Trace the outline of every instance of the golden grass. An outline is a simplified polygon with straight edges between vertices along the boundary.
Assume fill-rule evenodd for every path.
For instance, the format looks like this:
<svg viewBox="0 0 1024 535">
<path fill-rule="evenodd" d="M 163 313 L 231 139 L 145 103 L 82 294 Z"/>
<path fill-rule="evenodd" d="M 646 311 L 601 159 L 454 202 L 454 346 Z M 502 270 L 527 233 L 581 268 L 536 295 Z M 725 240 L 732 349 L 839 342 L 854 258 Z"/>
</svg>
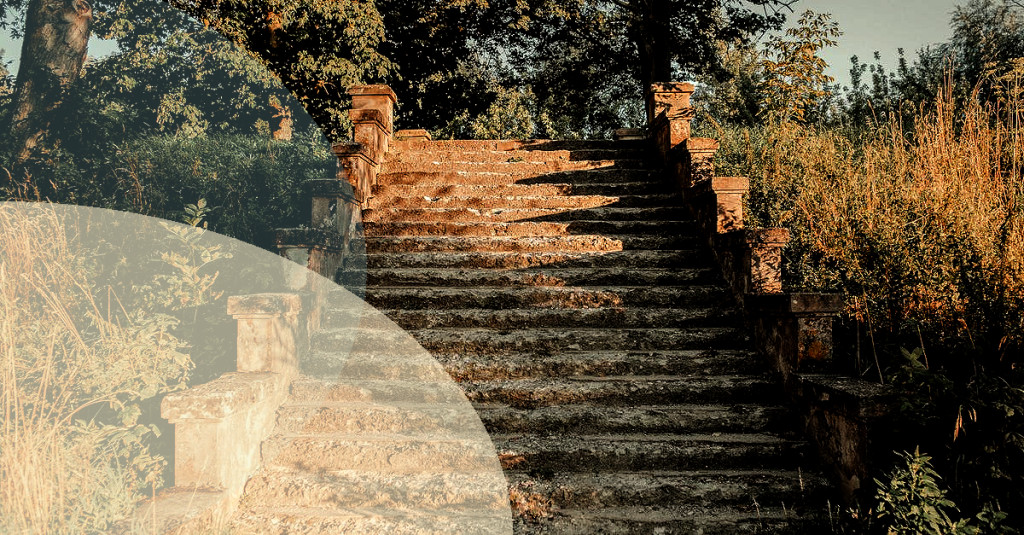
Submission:
<svg viewBox="0 0 1024 535">
<path fill-rule="evenodd" d="M 128 513 L 149 486 L 158 483 L 161 460 L 148 455 L 146 429 L 134 422 L 135 405 L 149 384 L 163 384 L 181 377 L 181 366 L 174 363 L 174 344 L 160 345 L 156 340 L 167 337 L 166 325 L 146 321 L 142 316 L 116 315 L 109 303 L 97 303 L 102 297 L 114 297 L 111 290 L 97 291 L 90 282 L 96 268 L 95 253 L 75 243 L 75 234 L 66 232 L 63 215 L 43 208 L 30 209 L 0 204 L 0 235 L 5 246 L 0 254 L 0 411 L 0 533 L 77 533 L 104 530 Z"/>
<path fill-rule="evenodd" d="M 923 328 L 937 341 L 970 345 L 983 341 L 1003 359 L 1024 347 L 1024 296 L 1024 132 L 1024 100 L 1013 97 L 995 102 L 980 102 L 976 93 L 965 103 L 955 102 L 951 85 L 929 105 L 921 108 L 910 133 L 894 121 L 867 133 L 776 125 L 757 129 L 729 129 L 722 132 L 721 173 L 746 174 L 752 179 L 748 210 L 757 225 L 791 227 L 794 236 L 786 256 L 790 287 L 818 290 L 842 290 L 851 296 L 849 314 L 862 319 L 873 316 L 875 328 L 897 333 Z"/>
</svg>

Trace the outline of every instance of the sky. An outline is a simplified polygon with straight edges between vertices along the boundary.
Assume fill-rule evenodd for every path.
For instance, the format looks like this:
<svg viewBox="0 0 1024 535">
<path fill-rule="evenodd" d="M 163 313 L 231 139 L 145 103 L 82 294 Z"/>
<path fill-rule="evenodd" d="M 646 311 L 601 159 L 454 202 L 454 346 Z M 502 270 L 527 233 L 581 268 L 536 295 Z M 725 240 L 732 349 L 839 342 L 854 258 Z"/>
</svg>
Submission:
<svg viewBox="0 0 1024 535">
<path fill-rule="evenodd" d="M 913 58 L 918 50 L 926 46 L 944 41 L 950 37 L 949 22 L 954 6 L 967 0 L 801 0 L 793 6 L 795 12 L 788 17 L 790 24 L 794 23 L 804 10 L 831 13 L 844 32 L 837 47 L 823 51 L 821 55 L 830 65 L 830 74 L 841 84 L 849 84 L 849 57 L 857 54 L 862 62 L 870 62 L 876 49 L 882 54 L 883 65 L 890 69 L 896 66 L 897 48 L 905 48 L 908 58 Z M 20 43 L 12 42 L 6 34 L 0 36 L 0 48 L 5 49 L 4 60 L 16 59 L 20 50 Z M 90 48 L 94 54 L 110 50 L 110 46 L 92 42 Z M 10 68 L 16 73 L 16 64 Z"/>
<path fill-rule="evenodd" d="M 790 24 L 794 24 L 804 10 L 830 13 L 845 34 L 840 38 L 838 47 L 825 50 L 820 54 L 830 66 L 830 74 L 841 84 L 849 84 L 850 56 L 857 55 L 861 62 L 871 62 L 875 51 L 881 52 L 883 65 L 889 70 L 897 65 L 897 50 L 903 47 L 909 60 L 914 58 L 919 49 L 945 41 L 951 36 L 949 21 L 956 5 L 966 4 L 966 0 L 800 0 L 794 7 L 795 13 L 787 17 Z"/>
</svg>

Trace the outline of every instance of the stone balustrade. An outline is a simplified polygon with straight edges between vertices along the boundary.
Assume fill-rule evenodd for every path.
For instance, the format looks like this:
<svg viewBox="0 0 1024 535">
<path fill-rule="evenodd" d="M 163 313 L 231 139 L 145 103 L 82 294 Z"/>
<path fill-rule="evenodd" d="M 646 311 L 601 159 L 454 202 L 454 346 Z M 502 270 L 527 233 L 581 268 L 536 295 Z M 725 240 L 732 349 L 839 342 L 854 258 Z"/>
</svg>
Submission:
<svg viewBox="0 0 1024 535">
<path fill-rule="evenodd" d="M 839 375 L 840 365 L 833 360 L 833 324 L 843 306 L 844 297 L 838 294 L 786 292 L 783 286 L 783 251 L 790 237 L 787 228 L 751 228 L 744 223 L 743 201 L 750 184 L 744 177 L 715 177 L 714 159 L 719 146 L 717 140 L 690 137 L 693 112 L 690 99 L 695 87 L 688 83 L 660 83 L 651 85 L 646 96 L 649 135 L 713 251 L 754 335 L 756 346 L 780 378 L 794 403 L 800 408 L 805 431 L 817 447 L 820 457 L 831 468 L 845 499 L 853 500 L 870 479 L 871 461 L 875 456 L 872 428 L 889 410 L 893 392 L 881 385 Z"/>
<path fill-rule="evenodd" d="M 353 141 L 334 144 L 334 150 L 339 160 L 338 178 L 346 181 L 352 186 L 356 200 L 364 207 L 371 196 L 373 187 L 377 185 L 377 175 L 390 146 L 393 135 L 394 106 L 397 101 L 396 94 L 386 85 L 379 84 L 353 87 L 348 91 L 353 103 L 349 113 L 353 126 Z"/>
<path fill-rule="evenodd" d="M 275 237 L 279 254 L 293 262 L 284 269 L 284 288 L 293 293 L 271 293 L 229 297 L 226 311 L 237 320 L 237 369 L 203 385 L 167 395 L 161 403 L 161 415 L 174 426 L 174 485 L 138 508 L 134 515 L 117 526 L 120 532 L 137 532 L 142 525 L 148 533 L 216 532 L 235 509 L 247 479 L 259 468 L 261 444 L 274 429 L 277 410 L 287 397 L 291 380 L 299 373 L 299 360 L 308 347 L 310 336 L 319 327 L 327 292 L 333 287 L 337 272 L 362 255 L 363 246 L 361 233 L 362 209 L 372 194 L 377 175 L 392 138 L 395 95 L 387 85 L 354 86 L 348 93 L 352 98 L 353 141 L 332 145 L 339 162 L 337 177 L 307 181 L 303 186 L 310 212 L 309 226 L 277 230 Z"/>
<path fill-rule="evenodd" d="M 161 416 L 174 425 L 174 460 L 173 485 L 139 507 L 134 516 L 119 527 L 121 532 L 137 532 L 140 526 L 146 526 L 146 533 L 195 532 L 210 530 L 226 521 L 236 507 L 247 480 L 259 467 L 261 442 L 270 436 L 275 426 L 277 410 L 286 399 L 291 381 L 298 373 L 299 359 L 308 346 L 309 334 L 303 296 L 291 293 L 270 293 L 229 297 L 226 310 L 237 322 L 236 371 L 227 373 L 210 382 L 165 396 L 161 404 Z"/>
</svg>

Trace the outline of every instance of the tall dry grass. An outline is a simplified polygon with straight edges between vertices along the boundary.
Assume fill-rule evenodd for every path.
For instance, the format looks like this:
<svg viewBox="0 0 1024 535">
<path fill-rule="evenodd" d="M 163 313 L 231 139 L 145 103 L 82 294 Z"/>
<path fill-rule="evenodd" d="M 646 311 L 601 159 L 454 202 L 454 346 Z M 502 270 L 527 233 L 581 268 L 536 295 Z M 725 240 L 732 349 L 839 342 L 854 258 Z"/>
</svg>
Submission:
<svg viewBox="0 0 1024 535">
<path fill-rule="evenodd" d="M 163 461 L 148 452 L 153 429 L 138 423 L 138 401 L 182 380 L 188 365 L 162 316 L 130 313 L 112 287 L 99 288 L 94 282 L 101 254 L 96 248 L 77 243 L 74 227 L 66 226 L 66 215 L 46 209 L 0 204 L 0 236 L 4 242 L 0 257 L 0 531 L 4 533 L 68 533 L 103 532 L 129 512 L 136 501 L 158 484 Z"/>
<path fill-rule="evenodd" d="M 966 102 L 955 102 L 951 84 L 929 106 L 922 106 L 909 132 L 896 121 L 866 132 L 776 125 L 750 129 L 722 129 L 719 173 L 745 175 L 752 178 L 748 209 L 756 225 L 789 227 L 794 235 L 787 252 L 787 277 L 791 287 L 815 290 L 842 290 L 849 295 L 847 314 L 898 344 L 914 347 L 985 352 L 987 365 L 1018 361 L 1024 341 L 1024 202 L 1024 131 L 1024 104 L 1017 79 L 998 102 L 980 102 L 976 94 Z"/>
</svg>

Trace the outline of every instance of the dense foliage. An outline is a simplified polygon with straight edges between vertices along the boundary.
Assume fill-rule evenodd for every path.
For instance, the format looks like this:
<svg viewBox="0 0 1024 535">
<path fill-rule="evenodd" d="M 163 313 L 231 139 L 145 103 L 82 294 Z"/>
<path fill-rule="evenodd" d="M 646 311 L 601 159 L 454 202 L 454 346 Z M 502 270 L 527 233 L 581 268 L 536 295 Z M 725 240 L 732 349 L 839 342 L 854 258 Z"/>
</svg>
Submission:
<svg viewBox="0 0 1024 535">
<path fill-rule="evenodd" d="M 895 72 L 853 58 L 849 88 L 817 85 L 817 94 L 800 90 L 804 114 L 771 114 L 770 102 L 760 101 L 758 113 L 771 118 L 759 124 L 705 107 L 698 130 L 723 141 L 718 163 L 721 174 L 750 176 L 752 186 L 746 209 L 755 224 L 790 227 L 793 237 L 785 253 L 787 285 L 795 289 L 842 291 L 848 296 L 843 327 L 837 335 L 839 360 L 854 374 L 895 386 L 901 394 L 901 406 L 887 438 L 895 450 L 922 452 L 931 458 L 934 473 L 922 459 L 907 456 L 879 462 L 896 462 L 903 471 L 880 483 L 877 503 L 862 503 L 858 532 L 1013 533 L 1024 524 L 1017 513 L 1024 504 L 1024 477 L 1019 468 L 1024 460 L 1024 378 L 1020 374 L 1024 351 L 1024 146 L 1021 52 L 1011 45 L 1022 37 L 1020 7 L 991 0 L 972 0 L 953 13 L 954 39 L 911 58 L 903 56 Z M 816 79 L 815 62 L 786 52 L 823 42 L 828 27 L 806 18 L 805 32 L 791 32 L 789 42 L 774 41 L 764 53 L 772 69 L 759 69 L 765 62 L 737 48 L 736 70 L 764 87 L 777 70 L 780 59 L 808 81 Z M 704 93 L 713 100 L 737 99 L 736 86 L 712 84 Z M 800 107 L 800 98 L 785 101 Z"/>
</svg>

